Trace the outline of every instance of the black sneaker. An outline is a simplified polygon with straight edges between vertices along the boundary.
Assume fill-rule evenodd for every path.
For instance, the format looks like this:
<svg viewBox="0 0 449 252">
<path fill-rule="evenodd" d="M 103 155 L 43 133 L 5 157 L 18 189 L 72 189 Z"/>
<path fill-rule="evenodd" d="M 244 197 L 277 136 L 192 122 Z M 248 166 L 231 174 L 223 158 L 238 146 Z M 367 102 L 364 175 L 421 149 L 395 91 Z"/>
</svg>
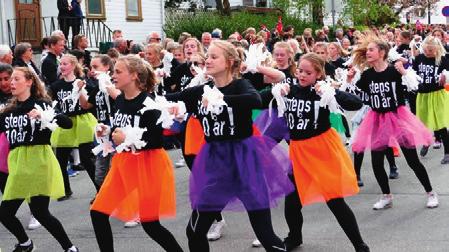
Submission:
<svg viewBox="0 0 449 252">
<path fill-rule="evenodd" d="M 19 244 L 16 244 L 15 246 L 15 250 L 14 248 L 13 252 L 32 252 L 34 250 L 34 246 L 32 241 L 31 240 L 31 244 L 27 246 L 23 246 Z"/>
<path fill-rule="evenodd" d="M 57 199 L 58 202 L 64 201 L 70 199 L 72 197 L 73 193 L 72 191 L 68 192 L 67 191 L 66 195 Z"/>
<path fill-rule="evenodd" d="M 369 245 L 367 245 L 363 243 L 363 244 L 357 247 L 355 251 L 358 252 L 370 252 L 370 250 L 368 246 Z"/>
<path fill-rule="evenodd" d="M 296 239 L 292 237 L 289 236 L 285 238 L 283 242 L 285 246 L 287 251 L 291 251 L 296 248 L 302 245 L 302 238 L 298 239 Z"/>
<path fill-rule="evenodd" d="M 363 187 L 364 185 L 363 180 L 362 182 L 361 178 L 357 178 L 357 183 L 359 187 Z"/>
<path fill-rule="evenodd" d="M 429 146 L 422 146 L 421 151 L 420 149 L 420 153 L 421 157 L 425 157 L 427 155 L 429 148 Z"/>
<path fill-rule="evenodd" d="M 77 164 L 79 165 L 72 165 L 72 170 L 77 171 L 84 171 L 85 169 L 83 165 L 81 164 Z"/>
<path fill-rule="evenodd" d="M 398 179 L 399 176 L 398 169 L 396 166 L 392 166 L 391 168 L 390 166 L 390 171 L 389 178 L 392 179 Z"/>
</svg>

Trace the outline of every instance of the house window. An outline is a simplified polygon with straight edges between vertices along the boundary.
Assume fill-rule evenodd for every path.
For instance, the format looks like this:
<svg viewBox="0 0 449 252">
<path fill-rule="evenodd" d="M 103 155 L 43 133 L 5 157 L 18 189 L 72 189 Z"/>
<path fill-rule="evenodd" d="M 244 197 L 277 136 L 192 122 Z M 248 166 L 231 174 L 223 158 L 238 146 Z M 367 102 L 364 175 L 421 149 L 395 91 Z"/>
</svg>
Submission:
<svg viewBox="0 0 449 252">
<path fill-rule="evenodd" d="M 143 20 L 142 15 L 142 7 L 141 0 L 126 0 L 126 12 L 127 20 L 134 21 L 141 21 Z"/>
<path fill-rule="evenodd" d="M 86 17 L 89 18 L 98 18 L 105 19 L 105 7 L 104 0 L 87 0 L 85 1 L 86 7 Z"/>
</svg>

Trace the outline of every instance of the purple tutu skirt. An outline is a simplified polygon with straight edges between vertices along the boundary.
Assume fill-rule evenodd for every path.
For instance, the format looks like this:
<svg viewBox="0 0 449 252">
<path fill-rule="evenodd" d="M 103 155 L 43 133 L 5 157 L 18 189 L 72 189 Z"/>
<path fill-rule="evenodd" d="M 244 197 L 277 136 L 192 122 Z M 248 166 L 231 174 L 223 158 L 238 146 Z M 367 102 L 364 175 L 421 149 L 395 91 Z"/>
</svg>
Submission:
<svg viewBox="0 0 449 252">
<path fill-rule="evenodd" d="M 190 178 L 190 197 L 192 209 L 203 211 L 216 211 L 229 210 L 233 211 L 266 209 L 272 207 L 276 207 L 278 199 L 283 197 L 293 191 L 294 187 L 287 175 L 292 166 L 286 150 L 270 138 L 257 136 L 253 136 L 245 139 L 205 143 L 195 160 Z"/>
<path fill-rule="evenodd" d="M 375 150 L 382 150 L 388 147 L 396 147 L 415 148 L 420 145 L 428 146 L 433 142 L 432 133 L 426 128 L 424 124 L 414 116 L 406 106 L 400 106 L 396 112 L 379 113 L 371 110 L 367 113 L 357 131 L 357 135 L 353 142 L 352 148 L 354 152 L 362 152 L 366 149 Z"/>
<path fill-rule="evenodd" d="M 7 163 L 9 151 L 9 143 L 4 133 L 1 133 L 0 136 L 0 172 L 6 173 L 7 175 L 8 171 L 8 167 Z"/>
<path fill-rule="evenodd" d="M 290 139 L 289 132 L 286 121 L 284 117 L 278 117 L 278 113 L 277 108 L 271 108 L 271 118 L 270 116 L 269 109 L 266 109 L 261 112 L 259 116 L 255 119 L 254 123 L 261 133 L 263 135 L 269 137 L 273 139 L 277 142 L 281 142 L 283 140 L 289 141 Z"/>
</svg>

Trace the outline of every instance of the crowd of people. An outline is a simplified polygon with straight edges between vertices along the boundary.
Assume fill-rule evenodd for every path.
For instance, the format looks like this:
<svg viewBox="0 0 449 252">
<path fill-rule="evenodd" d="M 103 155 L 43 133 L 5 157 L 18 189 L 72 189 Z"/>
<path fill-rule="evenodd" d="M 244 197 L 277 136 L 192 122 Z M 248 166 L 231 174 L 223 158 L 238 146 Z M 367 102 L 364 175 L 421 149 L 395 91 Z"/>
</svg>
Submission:
<svg viewBox="0 0 449 252">
<path fill-rule="evenodd" d="M 14 46 L 0 45 L 0 188 L 3 195 L 0 207 L 0 221 L 18 240 L 13 252 L 33 251 L 34 246 L 16 214 L 24 200 L 30 207 L 29 229 L 45 227 L 66 252 L 80 251 L 71 241 L 61 223 L 49 211 L 49 200 L 69 201 L 78 188 L 71 188 L 70 178 L 82 170 L 86 171 L 96 192 L 91 201 L 90 216 L 100 251 L 114 251 L 113 234 L 109 221 L 111 216 L 125 222 L 125 227 L 142 226 L 145 232 L 166 251 L 183 251 L 173 234 L 160 224 L 161 219 L 176 217 L 175 177 L 173 167 L 187 166 L 190 170 L 189 194 L 192 210 L 186 229 L 189 251 L 209 251 L 209 241 L 220 239 L 225 222 L 223 210 L 246 211 L 256 238 L 251 245 L 270 251 L 290 251 L 302 245 L 302 207 L 321 202 L 327 205 L 357 252 L 370 251 L 367 241 L 362 238 L 355 215 L 344 198 L 358 193 L 363 184 L 361 168 L 365 150 L 371 152 L 373 171 L 382 195 L 373 205 L 374 210 L 388 209 L 394 204 L 388 180 L 400 178 L 395 160 L 400 151 L 424 188 L 427 208 L 437 208 L 440 202 L 426 170 L 420 159 L 431 149 L 443 149 L 441 164 L 449 164 L 449 87 L 449 36 L 444 26 L 371 28 L 365 31 L 336 29 L 332 37 L 327 26 L 314 32 L 309 27 L 298 36 L 292 25 L 276 30 L 248 28 L 243 33 L 235 32 L 225 39 L 220 29 L 204 32 L 199 39 L 184 31 L 178 38 L 162 38 L 158 32 L 151 32 L 144 44 L 126 40 L 120 30 L 113 31 L 113 44 L 106 54 L 90 54 L 86 35 L 73 36 L 73 48 L 67 48 L 67 32 L 57 31 L 42 41 L 42 58 L 39 63 L 33 62 L 33 47 L 25 42 Z M 287 238 L 280 239 L 273 230 L 270 210 L 284 199 L 285 218 L 289 231 Z M 182 149 L 183 159 L 172 163 L 166 151 L 174 147 Z M 391 166 L 388 175 L 384 168 L 384 156 Z M 349 121 L 344 111 L 357 111 Z M 288 143 L 288 151 L 282 144 Z"/>
</svg>

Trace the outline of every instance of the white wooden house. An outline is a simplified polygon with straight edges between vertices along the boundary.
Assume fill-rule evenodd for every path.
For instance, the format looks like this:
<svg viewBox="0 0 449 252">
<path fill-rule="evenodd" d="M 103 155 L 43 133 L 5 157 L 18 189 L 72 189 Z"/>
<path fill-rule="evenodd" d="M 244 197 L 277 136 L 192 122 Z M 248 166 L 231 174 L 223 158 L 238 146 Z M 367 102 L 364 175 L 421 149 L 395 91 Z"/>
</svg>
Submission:
<svg viewBox="0 0 449 252">
<path fill-rule="evenodd" d="M 124 38 L 141 42 L 145 41 L 148 34 L 153 31 L 158 32 L 162 34 L 162 28 L 164 21 L 164 0 L 83 0 L 81 4 L 84 16 L 84 30 L 81 31 L 91 39 L 92 48 L 100 39 L 102 43 L 110 40 L 109 36 L 112 30 L 119 29 L 123 31 Z M 13 45 L 17 42 L 24 41 L 37 45 L 43 36 L 48 36 L 54 29 L 58 29 L 58 12 L 56 0 L 0 0 L 0 43 Z"/>
</svg>

